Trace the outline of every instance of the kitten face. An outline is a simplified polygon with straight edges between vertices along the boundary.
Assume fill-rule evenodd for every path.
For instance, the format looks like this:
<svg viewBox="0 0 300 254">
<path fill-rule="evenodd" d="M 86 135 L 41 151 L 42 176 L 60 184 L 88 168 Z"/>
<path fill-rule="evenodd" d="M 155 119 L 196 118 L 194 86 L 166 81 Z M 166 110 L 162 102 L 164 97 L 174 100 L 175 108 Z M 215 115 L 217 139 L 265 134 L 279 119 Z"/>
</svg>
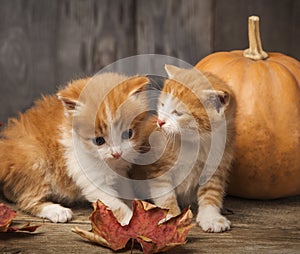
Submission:
<svg viewBox="0 0 300 254">
<path fill-rule="evenodd" d="M 91 82 L 74 100 L 69 98 L 69 94 L 60 93 L 60 96 L 74 102 L 74 105 L 67 109 L 70 118 L 70 122 L 73 132 L 73 137 L 78 141 L 83 144 L 85 148 L 93 157 L 105 161 L 113 167 L 117 167 L 119 163 L 124 164 L 124 161 L 132 161 L 140 144 L 141 123 L 145 117 L 148 105 L 146 102 L 146 97 L 142 91 L 148 82 L 148 79 L 144 77 L 136 77 L 130 78 L 110 73 L 106 75 L 102 75 Z M 109 84 L 105 83 L 108 79 Z M 68 106 L 72 105 L 69 101 Z"/>
<path fill-rule="evenodd" d="M 158 103 L 158 117 L 157 124 L 165 133 L 169 133 L 179 134 L 182 129 L 192 129 L 197 126 L 193 125 L 194 119 L 192 113 L 188 110 L 187 105 L 181 101 L 177 96 L 176 98 L 176 93 L 175 89 L 171 89 L 171 93 L 167 93 L 167 89 L 165 88 L 159 99 Z"/>
<path fill-rule="evenodd" d="M 129 110 L 131 111 L 121 110 L 119 114 L 111 115 L 111 109 L 106 105 L 107 118 L 105 119 L 99 118 L 102 112 L 98 112 L 95 125 L 90 128 L 94 128 L 94 132 L 84 132 L 79 131 L 80 137 L 88 149 L 101 159 L 109 163 L 116 163 L 123 159 L 130 161 L 135 157 L 135 153 L 141 144 L 140 134 L 141 130 L 141 123 L 144 117 L 144 113 L 134 119 L 130 119 L 136 114 L 140 114 L 137 109 L 141 108 L 136 100 L 134 103 L 130 103 Z"/>
<path fill-rule="evenodd" d="M 224 114 L 228 113 L 227 106 L 229 105 L 230 95 L 229 97 L 230 92 L 220 79 L 208 75 L 206 79 L 199 71 L 192 69 L 183 69 L 173 66 L 166 66 L 166 69 L 169 75 L 172 79 L 166 81 L 159 99 L 158 110 L 158 116 L 157 125 L 166 133 L 178 134 L 180 129 L 180 128 L 192 130 L 198 129 L 200 133 L 204 131 L 211 131 L 211 124 L 223 121 L 224 119 Z"/>
<path fill-rule="evenodd" d="M 164 85 L 162 92 L 159 99 L 158 110 L 158 118 L 157 123 L 159 127 L 163 130 L 163 132 L 170 135 L 173 134 L 177 135 L 182 131 L 186 132 L 188 130 L 198 131 L 199 128 L 207 128 L 208 126 L 203 125 L 203 122 L 209 122 L 208 116 L 199 98 L 189 88 L 178 82 L 174 80 L 167 80 Z"/>
</svg>

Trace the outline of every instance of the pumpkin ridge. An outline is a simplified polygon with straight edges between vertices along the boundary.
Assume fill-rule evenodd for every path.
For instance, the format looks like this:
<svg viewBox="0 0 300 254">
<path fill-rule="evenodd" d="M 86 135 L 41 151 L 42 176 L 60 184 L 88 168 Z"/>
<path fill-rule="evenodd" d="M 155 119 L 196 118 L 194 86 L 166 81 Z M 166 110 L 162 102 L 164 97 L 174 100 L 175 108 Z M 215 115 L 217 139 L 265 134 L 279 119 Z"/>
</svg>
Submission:
<svg viewBox="0 0 300 254">
<path fill-rule="evenodd" d="M 227 60 L 223 64 L 219 66 L 219 69 L 216 69 L 212 72 L 210 73 L 213 73 L 221 71 L 225 73 L 225 70 L 231 68 L 232 68 L 233 65 L 240 64 L 239 62 L 244 61 L 243 57 L 237 55 L 237 57 L 233 59 Z M 195 67 L 199 69 L 202 71 L 202 68 L 197 66 Z"/>
<path fill-rule="evenodd" d="M 242 54 L 241 56 L 239 65 L 240 63 L 243 66 L 242 75 L 240 75 L 238 79 L 234 79 L 239 81 L 237 82 L 242 85 L 240 85 L 240 91 L 236 91 L 236 89 L 233 89 L 234 94 L 237 96 L 238 92 L 239 92 L 244 89 L 242 88 L 245 87 L 241 84 L 244 84 L 246 79 L 246 75 L 244 74 L 248 73 L 246 71 L 252 63 L 251 59 L 245 63 L 245 58 Z M 233 65 L 228 66 L 230 67 L 229 69 L 233 67 Z M 224 67 L 223 69 L 224 73 L 226 70 Z M 227 80 L 224 81 L 227 82 Z M 238 100 L 237 103 L 238 105 Z"/>
<path fill-rule="evenodd" d="M 271 62 L 271 61 L 282 64 L 286 66 L 288 65 L 289 66 L 293 66 L 293 68 L 295 68 L 299 70 L 300 69 L 300 65 L 298 61 L 292 61 L 296 59 L 293 59 L 287 56 L 281 54 L 276 56 L 269 57 L 271 58 L 266 61 Z"/>
<path fill-rule="evenodd" d="M 229 69 L 227 68 L 232 68 L 232 66 L 237 65 L 241 64 L 239 63 L 244 59 L 240 58 L 235 58 L 237 59 L 233 59 L 233 60 L 228 62 L 225 64 L 224 64 L 222 68 L 223 72 L 225 72 L 226 68 Z"/>
<path fill-rule="evenodd" d="M 222 55 L 220 56 L 226 55 L 226 58 L 228 54 L 228 58 L 231 58 L 229 52 L 225 52 L 219 51 L 221 52 L 216 52 L 212 54 L 215 56 Z M 202 59 L 205 60 L 201 63 L 204 64 L 209 61 L 210 61 L 210 59 L 212 55 L 209 55 L 204 58 Z"/>
<path fill-rule="evenodd" d="M 285 69 L 293 78 L 296 84 L 297 83 L 299 84 L 300 82 L 296 76 L 290 69 L 291 68 L 289 68 L 285 65 L 281 63 L 274 61 L 272 61 L 272 62 L 277 64 Z"/>
<path fill-rule="evenodd" d="M 277 61 L 275 60 L 277 59 L 272 59 L 274 60 L 270 60 L 267 62 L 275 63 L 281 66 L 286 70 L 287 70 L 290 75 L 294 78 L 296 84 L 297 82 L 299 87 L 300 85 L 300 78 L 297 78 L 297 77 L 290 68 L 287 67 L 286 64 L 281 63 Z M 295 66 L 296 68 L 299 66 Z M 293 64 L 292 62 L 291 64 Z"/>
<path fill-rule="evenodd" d="M 276 113 L 276 107 L 270 106 L 267 111 L 266 113 L 266 109 L 262 112 L 260 113 L 264 113 L 264 122 L 267 129 L 273 133 L 277 132 L 275 131 L 276 127 L 273 122 L 272 122 L 268 120 L 269 116 L 270 115 L 271 115 L 276 118 L 277 114 Z M 267 65 L 268 75 L 265 76 L 270 77 L 271 84 L 278 84 L 278 82 L 281 78 L 280 77 L 274 69 L 272 65 L 269 64 L 271 63 L 275 63 L 272 61 L 268 61 Z M 265 80 L 264 83 L 266 83 Z M 281 120 L 280 118 L 279 120 Z M 262 117 L 262 114 L 261 115 Z"/>
<path fill-rule="evenodd" d="M 270 55 L 270 60 L 274 60 L 279 61 L 284 60 L 284 61 L 294 65 L 299 66 L 299 61 L 287 55 L 285 55 L 279 52 L 273 52 L 269 53 Z"/>
</svg>

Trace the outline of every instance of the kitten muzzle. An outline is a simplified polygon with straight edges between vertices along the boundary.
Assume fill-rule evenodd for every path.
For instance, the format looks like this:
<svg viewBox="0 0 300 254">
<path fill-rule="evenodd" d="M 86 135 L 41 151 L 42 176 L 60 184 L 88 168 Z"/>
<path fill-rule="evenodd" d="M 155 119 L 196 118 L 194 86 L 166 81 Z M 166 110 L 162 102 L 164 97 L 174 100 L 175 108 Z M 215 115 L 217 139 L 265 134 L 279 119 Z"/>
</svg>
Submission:
<svg viewBox="0 0 300 254">
<path fill-rule="evenodd" d="M 113 158 L 117 159 L 120 158 L 122 153 L 120 152 L 113 152 L 110 154 L 114 157 Z"/>
</svg>

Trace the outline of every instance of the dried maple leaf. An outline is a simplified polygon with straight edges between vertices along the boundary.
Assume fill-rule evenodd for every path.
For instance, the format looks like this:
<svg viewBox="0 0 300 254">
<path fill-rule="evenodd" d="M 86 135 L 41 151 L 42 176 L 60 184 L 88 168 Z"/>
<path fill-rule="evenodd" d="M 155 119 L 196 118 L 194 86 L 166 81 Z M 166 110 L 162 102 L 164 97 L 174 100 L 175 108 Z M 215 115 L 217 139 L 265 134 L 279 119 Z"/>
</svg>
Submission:
<svg viewBox="0 0 300 254">
<path fill-rule="evenodd" d="M 0 203 L 0 232 L 4 232 L 8 231 L 8 229 L 12 221 L 17 215 L 16 216 L 16 211 L 12 210 L 5 205 L 6 204 Z"/>
<path fill-rule="evenodd" d="M 7 207 L 5 204 L 1 203 L 0 204 L 0 232 L 7 232 L 24 231 L 33 232 L 41 225 L 32 226 L 31 227 L 29 223 L 22 227 L 21 228 L 13 227 L 10 226 L 12 222 L 12 221 L 17 215 L 16 211 L 13 210 Z"/>
<path fill-rule="evenodd" d="M 8 232 L 24 231 L 28 232 L 32 232 L 36 231 L 37 228 L 41 226 L 42 225 L 35 225 L 33 226 L 29 224 L 31 223 L 27 223 L 27 224 L 21 227 L 22 228 L 13 227 L 9 227 L 7 231 Z"/>
<path fill-rule="evenodd" d="M 186 237 L 189 231 L 194 225 L 191 224 L 192 218 L 192 213 L 190 209 L 185 209 L 181 214 L 162 223 L 159 223 L 166 218 L 168 211 L 167 209 L 162 209 L 144 201 L 134 200 L 133 203 L 133 215 L 128 225 L 121 226 L 113 214 L 111 210 L 100 201 L 97 201 L 94 205 L 94 210 L 89 219 L 90 219 L 92 226 L 92 231 L 86 231 L 76 227 L 72 231 L 89 240 L 96 243 L 110 248 L 114 250 L 119 250 L 124 248 L 130 239 L 135 239 L 142 246 L 144 253 L 149 254 L 168 250 L 178 245 L 186 244 Z"/>
</svg>

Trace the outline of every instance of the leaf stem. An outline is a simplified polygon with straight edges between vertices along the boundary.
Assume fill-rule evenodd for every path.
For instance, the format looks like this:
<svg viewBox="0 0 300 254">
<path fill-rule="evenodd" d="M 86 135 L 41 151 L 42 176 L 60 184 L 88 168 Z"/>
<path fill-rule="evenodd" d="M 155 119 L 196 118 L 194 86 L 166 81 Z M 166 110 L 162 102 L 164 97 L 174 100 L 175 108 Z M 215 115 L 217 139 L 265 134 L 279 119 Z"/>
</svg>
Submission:
<svg viewBox="0 0 300 254">
<path fill-rule="evenodd" d="M 133 253 L 134 243 L 134 238 L 131 238 L 131 254 Z"/>
</svg>

